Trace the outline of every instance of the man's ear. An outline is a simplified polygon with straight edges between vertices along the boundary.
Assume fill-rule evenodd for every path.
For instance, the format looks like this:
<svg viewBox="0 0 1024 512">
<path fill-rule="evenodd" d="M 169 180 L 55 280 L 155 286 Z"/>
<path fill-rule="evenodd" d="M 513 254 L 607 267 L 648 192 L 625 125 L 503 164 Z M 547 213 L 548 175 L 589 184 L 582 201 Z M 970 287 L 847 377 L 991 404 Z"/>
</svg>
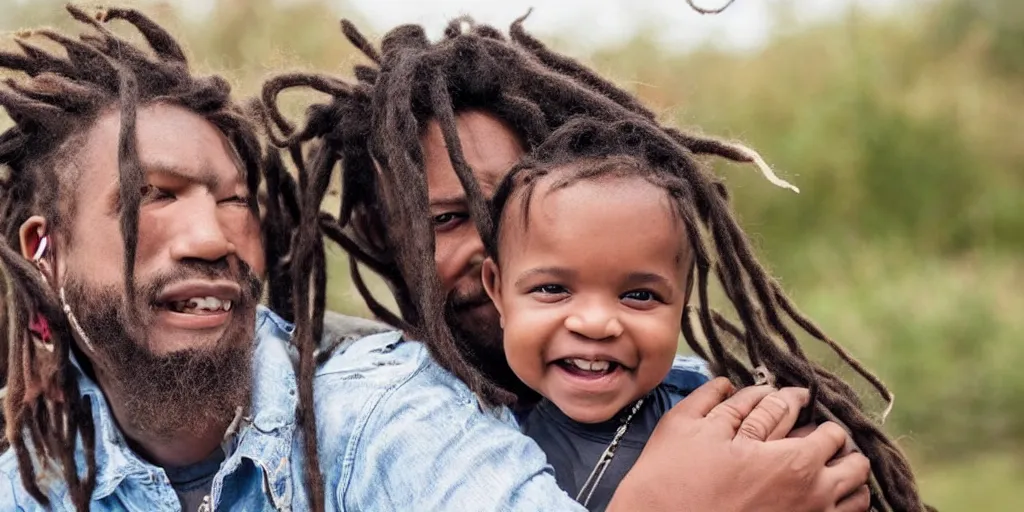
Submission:
<svg viewBox="0 0 1024 512">
<path fill-rule="evenodd" d="M 41 273 L 47 283 L 56 283 L 59 263 L 56 257 L 56 244 L 55 235 L 49 232 L 49 225 L 45 217 L 35 215 L 26 220 L 19 229 L 19 236 L 21 252 L 24 258 L 32 262 Z"/>
<path fill-rule="evenodd" d="M 500 270 L 493 258 L 487 257 L 482 265 L 482 280 L 485 291 L 492 301 L 499 314 L 501 321 L 501 327 L 504 328 L 504 319 L 502 297 L 501 281 Z"/>
<path fill-rule="evenodd" d="M 22 256 L 26 259 L 33 260 L 46 256 L 45 251 L 47 249 L 42 247 L 44 237 L 47 238 L 48 224 L 46 219 L 42 216 L 34 215 L 27 219 L 21 226 L 19 232 L 19 238 Z M 40 251 L 41 247 L 44 251 Z"/>
</svg>

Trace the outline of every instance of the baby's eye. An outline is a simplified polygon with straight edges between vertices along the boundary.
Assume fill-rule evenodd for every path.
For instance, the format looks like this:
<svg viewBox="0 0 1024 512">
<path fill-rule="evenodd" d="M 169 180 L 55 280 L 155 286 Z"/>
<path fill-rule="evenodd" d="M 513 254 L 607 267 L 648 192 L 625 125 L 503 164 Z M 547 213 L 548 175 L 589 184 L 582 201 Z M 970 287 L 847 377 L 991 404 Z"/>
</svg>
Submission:
<svg viewBox="0 0 1024 512">
<path fill-rule="evenodd" d="M 535 287 L 529 291 L 532 293 L 538 293 L 548 295 L 556 295 L 568 293 L 564 287 L 560 285 L 550 284 L 546 284 Z"/>
<path fill-rule="evenodd" d="M 646 290 L 629 291 L 621 297 L 625 299 L 647 302 L 647 301 L 660 300 L 653 292 Z"/>
<path fill-rule="evenodd" d="M 248 197 L 244 197 L 240 195 L 236 195 L 219 201 L 220 203 L 225 204 L 229 203 L 234 204 L 248 205 L 248 201 L 249 201 Z"/>
<path fill-rule="evenodd" d="M 655 292 L 648 290 L 634 290 L 623 294 L 620 298 L 626 305 L 632 308 L 640 310 L 645 310 L 652 309 L 665 302 L 661 296 Z"/>
</svg>

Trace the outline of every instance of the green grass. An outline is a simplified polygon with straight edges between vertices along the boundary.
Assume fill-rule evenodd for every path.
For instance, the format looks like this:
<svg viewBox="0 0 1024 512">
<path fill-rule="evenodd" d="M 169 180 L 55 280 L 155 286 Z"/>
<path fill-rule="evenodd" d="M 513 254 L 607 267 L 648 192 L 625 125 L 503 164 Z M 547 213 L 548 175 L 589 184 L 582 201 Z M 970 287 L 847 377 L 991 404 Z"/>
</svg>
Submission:
<svg viewBox="0 0 1024 512">
<path fill-rule="evenodd" d="M 920 486 L 929 504 L 936 506 L 941 512 L 1011 511 L 1020 510 L 1024 500 L 1024 464 L 1019 456 L 1006 453 L 990 453 L 962 460 L 955 463 L 924 467 L 919 476 Z"/>
</svg>

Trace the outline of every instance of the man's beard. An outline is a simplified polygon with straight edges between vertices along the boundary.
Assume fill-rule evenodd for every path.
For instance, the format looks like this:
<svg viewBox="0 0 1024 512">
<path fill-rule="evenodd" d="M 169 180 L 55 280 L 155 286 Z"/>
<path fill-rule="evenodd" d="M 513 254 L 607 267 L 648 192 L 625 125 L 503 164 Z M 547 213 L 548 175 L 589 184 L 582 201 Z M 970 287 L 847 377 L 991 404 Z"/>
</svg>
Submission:
<svg viewBox="0 0 1024 512">
<path fill-rule="evenodd" d="M 445 320 L 459 350 L 474 366 L 499 387 L 516 395 L 519 406 L 528 406 L 539 400 L 539 395 L 523 383 L 514 373 L 508 364 L 503 347 L 503 333 L 498 316 L 473 314 L 472 310 L 484 303 L 493 308 L 490 300 L 482 291 L 477 294 L 464 294 L 452 291 L 447 297 L 445 303 Z"/>
<path fill-rule="evenodd" d="M 114 287 L 93 286 L 69 274 L 65 287 L 67 300 L 83 330 L 92 342 L 92 351 L 86 355 L 95 370 L 104 374 L 107 384 L 116 388 L 108 391 L 108 398 L 116 397 L 123 418 L 135 430 L 156 438 L 168 438 L 184 434 L 201 434 L 213 424 L 228 424 L 233 418 L 237 407 L 246 405 L 250 399 L 251 386 L 254 313 L 261 286 L 260 280 L 247 265 L 241 263 L 238 277 L 232 276 L 226 265 L 189 263 L 180 266 L 174 272 L 151 279 L 137 288 L 138 307 L 128 308 L 123 292 Z M 147 323 L 151 318 L 154 298 L 166 284 L 195 277 L 228 279 L 241 285 L 240 297 L 233 309 L 235 315 L 222 336 L 213 345 L 176 351 L 166 354 L 155 354 L 145 339 L 136 338 L 130 333 L 148 333 Z"/>
</svg>

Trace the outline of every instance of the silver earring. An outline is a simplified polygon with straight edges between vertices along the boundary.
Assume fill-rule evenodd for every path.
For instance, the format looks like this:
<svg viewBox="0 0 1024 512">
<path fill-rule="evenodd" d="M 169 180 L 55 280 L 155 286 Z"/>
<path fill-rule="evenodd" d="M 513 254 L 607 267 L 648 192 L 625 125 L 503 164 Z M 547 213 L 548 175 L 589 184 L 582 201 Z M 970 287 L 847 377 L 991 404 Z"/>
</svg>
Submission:
<svg viewBox="0 0 1024 512">
<path fill-rule="evenodd" d="M 67 317 L 72 327 L 79 336 L 90 352 L 94 352 L 94 349 L 91 340 L 81 327 L 66 300 L 64 287 L 62 286 L 59 291 L 59 295 L 63 311 Z"/>
</svg>

